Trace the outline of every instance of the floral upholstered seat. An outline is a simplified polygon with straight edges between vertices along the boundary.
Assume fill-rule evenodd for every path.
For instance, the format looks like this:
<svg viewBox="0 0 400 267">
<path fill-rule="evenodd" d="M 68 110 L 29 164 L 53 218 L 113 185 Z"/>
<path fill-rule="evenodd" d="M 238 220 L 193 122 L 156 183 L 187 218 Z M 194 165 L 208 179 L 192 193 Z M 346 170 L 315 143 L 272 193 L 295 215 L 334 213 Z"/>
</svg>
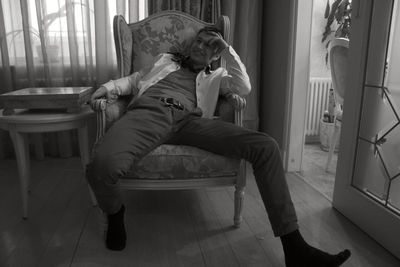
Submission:
<svg viewBox="0 0 400 267">
<path fill-rule="evenodd" d="M 188 177 L 192 179 L 197 178 L 213 178 L 231 176 L 236 176 L 239 170 L 240 162 L 239 160 L 234 160 L 193 147 L 185 146 L 170 145 L 164 144 L 155 149 L 138 163 L 131 171 L 128 176 L 129 177 L 152 179 L 184 179 Z"/>
<path fill-rule="evenodd" d="M 228 158 L 205 151 L 194 147 L 164 144 L 156 148 L 143 158 L 139 163 L 132 167 L 131 171 L 119 181 L 122 189 L 183 189 L 213 186 L 236 186 L 234 224 L 238 227 L 241 221 L 241 210 L 243 198 L 243 192 L 245 185 L 245 163 L 241 160 Z M 178 52 L 185 53 L 198 30 L 203 27 L 213 25 L 219 28 L 228 42 L 230 41 L 229 19 L 222 15 L 216 24 L 210 24 L 178 11 L 163 11 L 136 23 L 127 24 L 123 17 L 118 15 L 114 17 L 114 34 L 119 72 L 121 77 L 126 76 L 152 63 L 154 58 L 160 53 L 169 52 Z M 129 98 L 123 97 L 114 102 L 110 103 L 105 100 L 98 100 L 91 104 L 97 115 L 97 122 L 98 126 L 97 139 L 101 138 L 104 133 L 114 121 L 124 114 Z M 242 125 L 242 109 L 235 109 L 223 98 L 219 98 L 215 115 L 223 120 Z M 224 64 L 222 59 L 217 65 Z"/>
</svg>

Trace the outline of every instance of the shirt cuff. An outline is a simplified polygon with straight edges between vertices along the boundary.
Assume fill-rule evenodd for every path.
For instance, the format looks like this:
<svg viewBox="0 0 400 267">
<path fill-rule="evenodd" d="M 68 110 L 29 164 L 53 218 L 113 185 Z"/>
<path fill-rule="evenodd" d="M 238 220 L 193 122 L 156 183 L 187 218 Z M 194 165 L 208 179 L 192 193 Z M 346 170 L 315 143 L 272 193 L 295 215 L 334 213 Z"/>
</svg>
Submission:
<svg viewBox="0 0 400 267">
<path fill-rule="evenodd" d="M 102 86 L 106 88 L 108 92 L 113 92 L 117 94 L 119 97 L 121 94 L 120 90 L 116 87 L 116 86 L 113 80 L 110 80 L 110 81 L 102 85 Z"/>
<path fill-rule="evenodd" d="M 115 87 L 114 82 L 111 80 L 106 83 L 105 83 L 101 85 L 107 89 L 107 91 L 112 91 Z"/>
<path fill-rule="evenodd" d="M 223 56 L 230 55 L 231 53 L 231 49 L 234 49 L 229 45 L 228 47 L 224 48 L 221 52 L 221 56 Z"/>
</svg>

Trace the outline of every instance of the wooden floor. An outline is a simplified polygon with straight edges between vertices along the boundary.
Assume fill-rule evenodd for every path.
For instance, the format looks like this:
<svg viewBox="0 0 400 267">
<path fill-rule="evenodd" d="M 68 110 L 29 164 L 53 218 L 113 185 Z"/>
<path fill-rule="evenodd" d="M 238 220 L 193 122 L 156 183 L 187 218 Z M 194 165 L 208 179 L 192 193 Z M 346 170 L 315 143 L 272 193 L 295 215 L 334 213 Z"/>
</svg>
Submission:
<svg viewBox="0 0 400 267">
<path fill-rule="evenodd" d="M 304 148 L 303 152 L 301 172 L 299 172 L 300 176 L 309 184 L 326 197 L 331 200 L 333 199 L 333 195 L 335 179 L 337 162 L 338 157 L 338 153 L 334 153 L 329 167 L 327 172 L 325 169 L 328 156 L 328 151 L 322 150 L 320 144 L 316 143 L 312 144 L 304 144 Z"/>
<path fill-rule="evenodd" d="M 283 266 L 283 254 L 279 239 L 273 237 L 270 226 L 252 175 L 249 173 L 245 198 L 244 221 L 241 228 L 233 229 L 233 189 L 214 189 L 183 191 L 134 191 L 123 193 L 127 209 L 126 218 L 128 241 L 126 249 L 121 252 L 111 252 L 104 247 L 102 236 L 99 211 L 91 205 L 78 158 L 62 159 L 47 158 L 43 161 L 32 161 L 32 180 L 28 220 L 21 220 L 21 204 L 16 162 L 12 160 L 0 160 L 0 266 L 139 266 Z M 400 266 L 400 262 L 332 208 L 330 202 L 306 183 L 294 174 L 288 174 L 288 181 L 300 222 L 302 232 L 308 242 L 331 252 L 336 252 L 345 248 L 350 248 L 354 256 L 343 266 L 366 267 L 383 267 Z"/>
</svg>

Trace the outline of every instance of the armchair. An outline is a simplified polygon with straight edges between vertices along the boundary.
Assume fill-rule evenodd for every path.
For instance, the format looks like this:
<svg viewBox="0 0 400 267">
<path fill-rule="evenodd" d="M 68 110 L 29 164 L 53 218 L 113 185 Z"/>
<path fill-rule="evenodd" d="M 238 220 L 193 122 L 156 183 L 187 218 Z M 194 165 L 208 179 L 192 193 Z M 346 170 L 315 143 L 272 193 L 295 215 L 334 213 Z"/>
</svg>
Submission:
<svg viewBox="0 0 400 267">
<path fill-rule="evenodd" d="M 223 156 L 214 154 L 194 147 L 164 144 L 156 148 L 135 165 L 126 177 L 121 177 L 119 184 L 121 189 L 140 190 L 160 190 L 191 189 L 215 186 L 235 186 L 234 207 L 234 225 L 238 228 L 242 220 L 241 212 L 246 181 L 245 162 L 241 160 L 227 158 Z M 163 11 L 136 23 L 127 24 L 123 17 L 119 15 L 115 16 L 113 22 L 118 68 L 120 77 L 126 76 L 142 68 L 152 62 L 152 59 L 160 53 L 182 51 L 189 45 L 199 29 L 205 26 L 214 25 L 197 19 L 185 13 L 174 11 Z M 129 100 L 125 96 L 111 103 L 104 99 L 97 100 L 92 103 L 92 107 L 97 115 L 97 141 L 101 138 L 110 125 L 122 115 Z M 220 119 L 242 126 L 242 120 L 243 108 L 235 108 L 222 97 L 219 98 L 215 114 Z M 230 26 L 229 17 L 221 16 L 215 26 L 220 29 L 226 41 L 230 42 Z M 217 65 L 225 64 L 223 59 L 220 59 Z"/>
</svg>

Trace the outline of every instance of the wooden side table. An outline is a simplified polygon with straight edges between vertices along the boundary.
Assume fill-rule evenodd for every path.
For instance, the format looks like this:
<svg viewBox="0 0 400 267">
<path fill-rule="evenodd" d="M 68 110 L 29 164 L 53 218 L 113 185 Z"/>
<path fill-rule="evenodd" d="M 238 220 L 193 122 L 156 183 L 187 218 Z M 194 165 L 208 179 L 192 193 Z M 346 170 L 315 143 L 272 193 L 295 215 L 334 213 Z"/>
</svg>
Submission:
<svg viewBox="0 0 400 267">
<path fill-rule="evenodd" d="M 23 218 L 26 219 L 28 215 L 28 194 L 30 178 L 29 155 L 29 147 L 27 139 L 27 133 L 39 133 L 77 129 L 78 133 L 79 147 L 82 165 L 84 170 L 89 161 L 88 126 L 88 119 L 94 116 L 94 112 L 86 105 L 79 113 L 68 113 L 50 109 L 46 110 L 37 110 L 17 109 L 13 115 L 4 116 L 0 114 L 0 128 L 9 131 L 14 147 L 17 161 L 21 189 L 22 203 Z M 93 205 L 97 205 L 97 202 L 92 191 L 89 186 L 90 195 Z"/>
</svg>

